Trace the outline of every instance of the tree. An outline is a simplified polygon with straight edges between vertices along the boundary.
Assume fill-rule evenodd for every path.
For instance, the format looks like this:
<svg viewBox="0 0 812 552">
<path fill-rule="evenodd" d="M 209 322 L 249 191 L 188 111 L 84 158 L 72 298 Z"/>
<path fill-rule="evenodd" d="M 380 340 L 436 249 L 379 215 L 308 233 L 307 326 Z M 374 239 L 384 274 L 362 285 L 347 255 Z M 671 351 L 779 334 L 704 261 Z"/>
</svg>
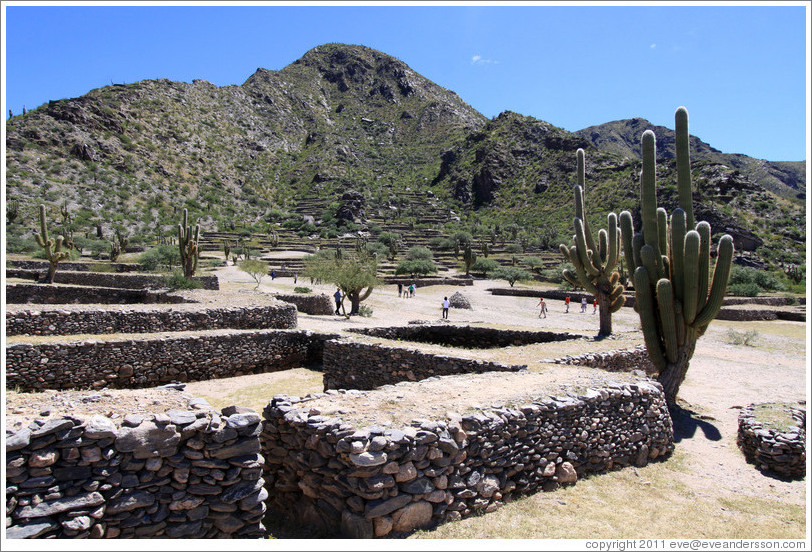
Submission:
<svg viewBox="0 0 812 552">
<path fill-rule="evenodd" d="M 374 289 L 379 283 L 377 276 L 377 262 L 374 256 L 362 251 L 355 254 L 344 253 L 338 257 L 333 250 L 320 250 L 315 254 L 305 258 L 305 274 L 317 280 L 332 283 L 341 289 L 345 297 L 350 299 L 351 305 L 350 315 L 359 314 L 360 303 L 368 298 Z"/>
<path fill-rule="evenodd" d="M 493 271 L 492 278 L 497 279 L 503 279 L 508 281 L 512 288 L 516 281 L 532 279 L 532 275 L 526 270 L 516 267 L 511 266 L 509 267 L 500 267 Z"/>
<path fill-rule="evenodd" d="M 498 261 L 488 258 L 482 259 L 477 259 L 471 267 L 471 272 L 482 273 L 487 279 L 488 273 L 493 272 L 501 266 Z"/>
<path fill-rule="evenodd" d="M 254 259 L 247 259 L 240 262 L 238 266 L 240 270 L 247 273 L 254 279 L 257 284 L 254 289 L 258 288 L 261 282 L 261 279 L 268 274 L 268 265 L 266 262 Z"/>
<path fill-rule="evenodd" d="M 433 260 L 433 253 L 427 248 L 423 246 L 414 246 L 407 251 L 405 260 L 398 264 L 395 271 L 396 275 L 400 274 L 423 275 L 432 274 L 437 272 L 437 268 Z"/>
<path fill-rule="evenodd" d="M 392 232 L 383 232 L 378 236 L 377 241 L 386 246 L 389 252 L 388 257 L 389 261 L 394 260 L 398 252 L 401 239 L 399 234 Z"/>
</svg>

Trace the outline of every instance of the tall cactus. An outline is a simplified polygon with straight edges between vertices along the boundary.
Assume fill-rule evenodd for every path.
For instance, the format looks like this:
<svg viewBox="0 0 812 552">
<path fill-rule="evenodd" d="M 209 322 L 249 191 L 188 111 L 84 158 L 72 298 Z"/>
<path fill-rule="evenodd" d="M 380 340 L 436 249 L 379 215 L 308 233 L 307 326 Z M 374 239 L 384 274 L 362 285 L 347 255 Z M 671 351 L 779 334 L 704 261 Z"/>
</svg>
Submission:
<svg viewBox="0 0 812 552">
<path fill-rule="evenodd" d="M 594 295 L 600 308 L 599 335 L 603 336 L 612 334 L 612 314 L 621 308 L 625 302 L 624 287 L 619 281 L 620 275 L 616 268 L 620 254 L 620 231 L 616 214 L 612 212 L 607 215 L 607 229 L 601 229 L 598 234 L 598 242 L 596 243 L 585 214 L 584 199 L 585 173 L 585 151 L 579 148 L 576 153 L 577 163 L 577 183 L 574 187 L 575 209 L 573 245 L 560 244 L 559 248 L 564 258 L 575 266 L 575 272 L 568 269 L 563 271 L 564 278 L 574 286 L 581 286 Z"/>
<path fill-rule="evenodd" d="M 186 278 L 192 278 L 196 271 L 199 254 L 198 244 L 199 240 L 199 224 L 194 227 L 194 234 L 192 234 L 192 227 L 188 223 L 188 214 L 187 209 L 183 209 L 182 223 L 178 225 L 178 244 L 180 253 L 181 263 Z"/>
<path fill-rule="evenodd" d="M 621 232 L 626 262 L 633 277 L 636 300 L 635 309 L 639 315 L 648 353 L 659 372 L 658 379 L 663 386 L 668 404 L 675 404 L 678 390 L 686 375 L 696 342 L 719 311 L 728 282 L 733 256 L 733 239 L 727 234 L 720 238 L 712 283 L 709 282 L 711 238 L 711 226 L 705 221 L 695 223 L 693 214 L 689 148 L 688 113 L 684 107 L 679 107 L 675 114 L 677 176 L 679 207 L 673 211 L 669 222 L 666 210 L 657 206 L 655 175 L 656 169 L 656 137 L 649 129 L 642 136 L 643 166 L 641 177 L 641 209 L 642 231 L 635 234 L 631 215 L 627 210 L 620 214 Z"/>
<path fill-rule="evenodd" d="M 70 250 L 63 250 L 64 236 L 58 235 L 55 240 L 50 238 L 48 232 L 45 213 L 45 207 L 42 203 L 39 207 L 40 232 L 34 232 L 36 238 L 39 245 L 45 251 L 45 255 L 50 264 L 48 273 L 44 281 L 49 284 L 53 283 L 56 270 L 59 262 L 70 257 Z"/>
</svg>

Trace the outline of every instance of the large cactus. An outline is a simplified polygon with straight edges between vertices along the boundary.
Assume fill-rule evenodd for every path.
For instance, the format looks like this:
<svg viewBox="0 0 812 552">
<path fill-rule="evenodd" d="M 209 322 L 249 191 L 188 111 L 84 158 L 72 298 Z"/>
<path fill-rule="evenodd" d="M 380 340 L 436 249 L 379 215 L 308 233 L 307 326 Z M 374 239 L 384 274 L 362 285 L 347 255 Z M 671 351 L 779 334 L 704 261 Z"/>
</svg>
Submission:
<svg viewBox="0 0 812 552">
<path fill-rule="evenodd" d="M 585 214 L 584 199 L 585 173 L 585 154 L 583 148 L 576 151 L 577 165 L 577 183 L 574 187 L 575 209 L 573 245 L 560 244 L 559 248 L 565 259 L 574 265 L 575 272 L 568 269 L 563 271 L 563 277 L 574 286 L 581 286 L 594 295 L 600 308 L 600 320 L 599 335 L 603 336 L 612 334 L 612 314 L 621 308 L 626 300 L 623 295 L 624 287 L 620 282 L 620 274 L 615 270 L 620 254 L 620 232 L 616 213 L 609 213 L 607 217 L 607 229 L 601 229 L 598 234 L 598 242 L 596 243 Z"/>
<path fill-rule="evenodd" d="M 733 239 L 727 234 L 719 239 L 717 258 L 712 281 L 709 286 L 711 235 L 710 225 L 703 221 L 695 224 L 693 215 L 689 149 L 688 112 L 683 106 L 675 112 L 677 178 L 679 207 L 672 212 L 669 222 L 666 210 L 657 206 L 655 177 L 656 165 L 656 141 L 654 133 L 649 130 L 642 135 L 643 167 L 641 177 L 641 208 L 642 232 L 634 233 L 632 215 L 626 210 L 620 214 L 621 233 L 626 260 L 633 277 L 636 300 L 635 309 L 639 315 L 648 353 L 659 372 L 658 378 L 663 386 L 668 404 L 675 404 L 679 388 L 686 375 L 696 342 L 719 311 L 728 281 L 733 255 Z"/>
<path fill-rule="evenodd" d="M 45 251 L 45 255 L 50 264 L 48 273 L 44 281 L 49 284 L 53 283 L 56 270 L 59 262 L 70 257 L 70 250 L 63 250 L 64 237 L 59 235 L 54 239 L 49 238 L 46 220 L 45 207 L 42 203 L 39 207 L 40 232 L 34 232 L 36 238 L 39 245 Z"/>
<path fill-rule="evenodd" d="M 194 227 L 194 234 L 192 234 L 192 229 L 191 225 L 187 225 L 188 221 L 188 216 L 187 209 L 183 209 L 182 223 L 178 225 L 178 243 L 182 265 L 185 277 L 189 278 L 193 277 L 196 271 L 199 254 L 198 244 L 199 240 L 199 224 Z"/>
</svg>

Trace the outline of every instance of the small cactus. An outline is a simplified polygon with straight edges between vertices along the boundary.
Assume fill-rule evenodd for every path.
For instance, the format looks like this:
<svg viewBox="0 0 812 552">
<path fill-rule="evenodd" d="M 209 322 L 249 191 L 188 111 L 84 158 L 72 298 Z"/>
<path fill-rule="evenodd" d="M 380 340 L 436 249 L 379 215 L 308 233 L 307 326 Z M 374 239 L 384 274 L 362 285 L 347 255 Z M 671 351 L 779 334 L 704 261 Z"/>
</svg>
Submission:
<svg viewBox="0 0 812 552">
<path fill-rule="evenodd" d="M 40 231 L 34 233 L 38 243 L 44 250 L 46 258 L 49 262 L 49 270 L 44 281 L 49 284 L 53 283 L 56 270 L 59 262 L 70 257 L 70 250 L 63 250 L 64 237 L 59 235 L 54 239 L 49 238 L 46 220 L 45 207 L 42 203 L 39 207 Z"/>
<path fill-rule="evenodd" d="M 193 277 L 196 271 L 199 254 L 198 244 L 200 227 L 199 224 L 194 227 L 194 233 L 193 235 L 191 225 L 188 225 L 188 214 L 187 209 L 183 209 L 182 223 L 178 225 L 178 243 L 181 260 L 181 265 L 183 268 L 185 277 L 189 278 Z"/>
<path fill-rule="evenodd" d="M 655 176 L 656 168 L 656 137 L 650 129 L 642 135 L 643 167 L 641 175 L 641 208 L 642 232 L 634 233 L 632 215 L 627 210 L 620 214 L 621 232 L 628 270 L 632 275 L 636 299 L 635 309 L 639 315 L 648 354 L 659 373 L 658 379 L 663 386 L 668 403 L 674 405 L 679 388 L 685 377 L 696 343 L 718 312 L 727 287 L 734 252 L 732 236 L 725 235 L 720 238 L 712 283 L 709 278 L 711 227 L 706 221 L 695 223 L 693 214 L 689 148 L 688 113 L 683 106 L 675 112 L 677 178 L 679 205 L 669 218 L 665 209 L 657 207 Z"/>
</svg>

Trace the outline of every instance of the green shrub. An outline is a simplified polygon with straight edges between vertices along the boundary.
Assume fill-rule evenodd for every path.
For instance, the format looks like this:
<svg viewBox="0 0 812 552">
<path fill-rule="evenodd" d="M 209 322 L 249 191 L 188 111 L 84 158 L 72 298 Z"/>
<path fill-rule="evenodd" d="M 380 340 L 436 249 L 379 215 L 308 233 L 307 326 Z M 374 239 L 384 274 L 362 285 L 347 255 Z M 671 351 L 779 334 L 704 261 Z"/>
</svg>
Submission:
<svg viewBox="0 0 812 552">
<path fill-rule="evenodd" d="M 25 238 L 18 236 L 7 235 L 6 244 L 6 253 L 32 253 L 42 250 L 34 238 Z"/>
<path fill-rule="evenodd" d="M 294 287 L 294 289 L 295 294 L 296 293 L 307 294 L 312 292 L 312 289 L 308 287 L 298 286 Z"/>
<path fill-rule="evenodd" d="M 754 282 L 742 282 L 727 286 L 729 295 L 745 297 L 755 297 L 763 290 Z"/>
<path fill-rule="evenodd" d="M 415 260 L 406 260 L 399 263 L 395 270 L 395 275 L 404 274 L 409 274 L 414 276 L 419 275 L 425 275 L 432 274 L 437 272 L 437 267 L 433 261 L 426 259 L 417 259 Z"/>
<path fill-rule="evenodd" d="M 748 296 L 753 297 L 759 293 L 777 291 L 783 291 L 785 286 L 776 275 L 770 272 L 749 267 L 745 267 L 734 265 L 731 269 L 728 287 L 728 292 L 732 295 Z"/>
<path fill-rule="evenodd" d="M 746 332 L 740 332 L 729 328 L 727 335 L 730 344 L 739 345 L 753 346 L 755 341 L 759 335 L 758 331 L 754 330 L 750 330 Z"/>
<path fill-rule="evenodd" d="M 479 258 L 471 267 L 471 272 L 482 273 L 487 277 L 488 273 L 490 273 L 496 270 L 501 266 L 498 261 L 488 258 Z"/>
<path fill-rule="evenodd" d="M 202 284 L 198 281 L 186 277 L 181 270 L 174 270 L 171 275 L 166 275 L 163 279 L 165 285 L 171 290 L 186 289 L 198 289 L 202 287 Z"/>
<path fill-rule="evenodd" d="M 138 256 L 138 263 L 141 269 L 145 271 L 155 271 L 163 267 L 171 270 L 173 266 L 180 266 L 180 253 L 178 247 L 173 245 L 160 245 L 150 249 Z"/>
<path fill-rule="evenodd" d="M 251 276 L 257 284 L 254 289 L 258 288 L 263 277 L 269 274 L 269 268 L 266 262 L 254 259 L 246 259 L 239 263 L 238 267 L 241 271 L 245 272 Z"/>
<path fill-rule="evenodd" d="M 373 309 L 367 305 L 360 305 L 359 309 L 358 314 L 363 317 L 371 317 L 373 313 Z"/>
<path fill-rule="evenodd" d="M 500 267 L 493 271 L 492 278 L 497 279 L 505 279 L 510 285 L 512 288 L 516 281 L 531 280 L 533 276 L 527 271 L 517 267 Z"/>
</svg>

